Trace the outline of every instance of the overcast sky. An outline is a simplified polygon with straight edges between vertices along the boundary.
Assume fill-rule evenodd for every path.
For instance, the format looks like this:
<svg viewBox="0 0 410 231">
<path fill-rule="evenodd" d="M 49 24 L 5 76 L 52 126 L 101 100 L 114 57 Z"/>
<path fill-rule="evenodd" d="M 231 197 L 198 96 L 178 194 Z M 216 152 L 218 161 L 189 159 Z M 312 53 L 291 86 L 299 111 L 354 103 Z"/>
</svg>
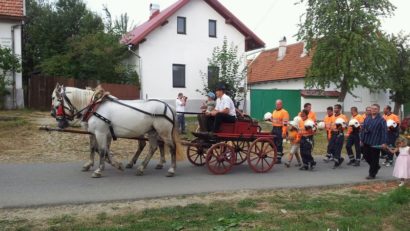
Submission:
<svg viewBox="0 0 410 231">
<path fill-rule="evenodd" d="M 219 1 L 234 14 L 246 25 L 258 35 L 266 44 L 266 48 L 277 47 L 279 39 L 285 36 L 288 38 L 288 44 L 296 42 L 296 38 L 294 36 L 298 30 L 299 16 L 303 14 L 305 9 L 303 5 L 294 5 L 298 0 L 221 0 Z M 102 14 L 102 6 L 106 5 L 114 17 L 126 12 L 135 25 L 139 25 L 147 20 L 149 16 L 149 7 L 150 3 L 155 3 L 159 4 L 162 10 L 174 3 L 177 0 L 84 0 L 91 9 L 97 13 Z M 410 0 L 390 0 L 397 8 L 393 17 L 382 20 L 382 28 L 389 33 L 396 33 L 403 31 L 410 34 Z"/>
</svg>

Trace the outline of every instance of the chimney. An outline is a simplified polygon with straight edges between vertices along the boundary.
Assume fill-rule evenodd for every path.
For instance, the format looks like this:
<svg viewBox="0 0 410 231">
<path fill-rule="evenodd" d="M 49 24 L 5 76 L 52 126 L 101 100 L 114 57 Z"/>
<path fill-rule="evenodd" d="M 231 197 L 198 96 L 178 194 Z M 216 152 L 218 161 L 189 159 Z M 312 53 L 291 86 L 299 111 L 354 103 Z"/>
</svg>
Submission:
<svg viewBox="0 0 410 231">
<path fill-rule="evenodd" d="M 150 20 L 160 13 L 160 6 L 159 4 L 155 4 L 151 3 L 150 6 L 150 16 L 149 20 Z"/>
<path fill-rule="evenodd" d="M 278 57 L 278 60 L 281 60 L 285 57 L 286 53 L 286 49 L 287 41 L 285 35 L 282 40 L 279 41 Z"/>
</svg>

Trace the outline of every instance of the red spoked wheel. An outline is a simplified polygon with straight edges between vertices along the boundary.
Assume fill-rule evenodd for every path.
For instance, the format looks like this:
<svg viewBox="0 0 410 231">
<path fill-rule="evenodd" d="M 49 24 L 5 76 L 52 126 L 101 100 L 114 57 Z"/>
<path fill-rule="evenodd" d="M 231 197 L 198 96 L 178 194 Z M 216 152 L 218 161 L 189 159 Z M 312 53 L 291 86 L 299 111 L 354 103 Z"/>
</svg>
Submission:
<svg viewBox="0 0 410 231">
<path fill-rule="evenodd" d="M 206 161 L 206 149 L 196 140 L 194 140 L 192 141 L 193 145 L 189 146 L 188 146 L 186 151 L 188 160 L 194 165 L 197 166 L 201 166 L 205 165 Z"/>
<path fill-rule="evenodd" d="M 232 146 L 229 145 L 225 143 L 219 143 L 212 145 L 208 150 L 206 156 L 206 163 L 208 168 L 212 173 L 220 175 L 220 174 L 224 174 L 230 171 L 236 162 L 236 156 L 235 151 Z"/>
<path fill-rule="evenodd" d="M 263 137 L 257 139 L 251 144 L 249 149 L 247 158 L 248 164 L 254 172 L 260 173 L 264 173 L 270 171 L 274 165 L 276 161 L 277 156 L 277 152 L 276 147 L 271 139 Z"/>
<path fill-rule="evenodd" d="M 247 156 L 250 145 L 250 142 L 248 141 L 232 141 L 230 142 L 235 151 L 236 155 L 236 160 L 235 165 L 239 165 L 243 163 L 247 160 Z"/>
</svg>

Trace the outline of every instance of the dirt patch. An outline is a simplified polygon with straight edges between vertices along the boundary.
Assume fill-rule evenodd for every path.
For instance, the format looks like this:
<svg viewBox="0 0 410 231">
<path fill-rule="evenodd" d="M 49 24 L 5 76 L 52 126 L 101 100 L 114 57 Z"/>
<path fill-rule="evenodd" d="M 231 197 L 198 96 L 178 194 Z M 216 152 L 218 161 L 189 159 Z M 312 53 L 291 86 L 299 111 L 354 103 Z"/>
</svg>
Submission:
<svg viewBox="0 0 410 231">
<path fill-rule="evenodd" d="M 62 162 L 85 161 L 89 160 L 89 139 L 87 135 L 63 133 L 39 131 L 39 126 L 47 125 L 55 127 L 57 122 L 46 112 L 14 111 L 1 111 L 0 116 L 3 118 L 18 118 L 20 122 L 16 123 L 14 119 L 0 121 L 0 151 L 1 149 L 0 160 L 1 163 L 39 163 Z M 112 143 L 112 149 L 117 159 L 123 161 L 131 159 L 138 147 L 137 141 L 124 139 L 120 139 Z M 159 153 L 155 153 L 154 159 L 159 159 Z M 145 157 L 147 151 L 143 151 L 141 158 Z"/>
<path fill-rule="evenodd" d="M 352 186 L 352 190 L 356 190 L 360 192 L 364 192 L 381 193 L 389 191 L 397 187 L 397 183 L 394 181 L 390 181 L 388 182 L 379 182 L 371 184 L 358 185 L 353 187 Z"/>
</svg>

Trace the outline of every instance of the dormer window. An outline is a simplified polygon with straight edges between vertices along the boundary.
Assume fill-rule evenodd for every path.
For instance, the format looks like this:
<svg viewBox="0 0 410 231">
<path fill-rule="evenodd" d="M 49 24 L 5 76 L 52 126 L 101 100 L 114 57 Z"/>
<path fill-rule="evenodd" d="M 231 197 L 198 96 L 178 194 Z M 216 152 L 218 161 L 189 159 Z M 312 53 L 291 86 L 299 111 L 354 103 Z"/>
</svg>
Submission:
<svg viewBox="0 0 410 231">
<path fill-rule="evenodd" d="M 217 36 L 217 21 L 215 20 L 209 20 L 209 37 L 216 38 Z"/>
<path fill-rule="evenodd" d="M 184 17 L 177 17 L 177 33 L 180 34 L 186 34 L 186 18 Z"/>
</svg>

